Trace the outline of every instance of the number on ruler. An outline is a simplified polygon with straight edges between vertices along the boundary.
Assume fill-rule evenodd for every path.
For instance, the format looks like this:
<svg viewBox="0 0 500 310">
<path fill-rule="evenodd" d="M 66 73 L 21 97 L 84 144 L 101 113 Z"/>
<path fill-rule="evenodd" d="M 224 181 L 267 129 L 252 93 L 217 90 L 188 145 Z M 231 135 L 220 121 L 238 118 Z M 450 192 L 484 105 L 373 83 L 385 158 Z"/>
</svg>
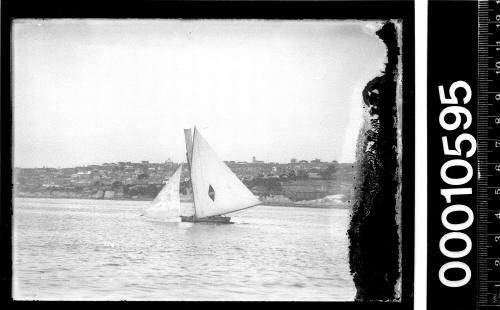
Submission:
<svg viewBox="0 0 500 310">
<path fill-rule="evenodd" d="M 498 118 L 495 118 L 495 124 L 498 124 L 496 125 L 500 124 L 500 117 L 496 117 Z"/>
<path fill-rule="evenodd" d="M 498 259 L 494 261 L 494 265 L 497 267 L 500 266 L 500 259 L 499 261 Z"/>
<path fill-rule="evenodd" d="M 499 172 L 500 172 L 500 165 L 495 165 L 495 170 Z"/>
<path fill-rule="evenodd" d="M 495 236 L 494 239 L 495 242 L 499 242 L 500 240 L 500 236 Z"/>
<path fill-rule="evenodd" d="M 495 189 L 494 194 L 496 195 L 500 195 L 500 188 L 496 188 L 498 189 Z"/>
<path fill-rule="evenodd" d="M 495 147 L 500 147 L 500 141 L 495 141 Z"/>
<path fill-rule="evenodd" d="M 499 220 L 500 218 L 500 212 L 498 213 L 496 213 L 495 215 Z"/>
</svg>

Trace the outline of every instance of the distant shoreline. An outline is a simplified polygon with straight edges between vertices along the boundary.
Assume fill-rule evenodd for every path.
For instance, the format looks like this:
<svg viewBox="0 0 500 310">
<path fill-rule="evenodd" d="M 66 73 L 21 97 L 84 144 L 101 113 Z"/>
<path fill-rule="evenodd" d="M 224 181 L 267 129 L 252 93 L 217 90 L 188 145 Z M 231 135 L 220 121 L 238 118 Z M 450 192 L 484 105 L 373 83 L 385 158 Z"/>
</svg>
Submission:
<svg viewBox="0 0 500 310">
<path fill-rule="evenodd" d="M 278 207 L 305 208 L 328 209 L 350 209 L 349 204 L 341 205 L 322 205 L 302 203 L 286 202 L 264 202 L 260 205 L 267 206 Z M 126 201 L 131 202 L 135 201 L 144 202 L 149 201 L 153 201 L 153 199 L 142 198 L 130 199 L 104 198 L 99 198 L 83 197 L 79 198 L 73 197 L 58 197 L 38 196 L 17 195 L 12 198 L 35 199 L 64 199 L 85 200 L 108 201 Z M 187 203 L 192 202 L 192 200 L 181 199 L 181 203 Z"/>
</svg>

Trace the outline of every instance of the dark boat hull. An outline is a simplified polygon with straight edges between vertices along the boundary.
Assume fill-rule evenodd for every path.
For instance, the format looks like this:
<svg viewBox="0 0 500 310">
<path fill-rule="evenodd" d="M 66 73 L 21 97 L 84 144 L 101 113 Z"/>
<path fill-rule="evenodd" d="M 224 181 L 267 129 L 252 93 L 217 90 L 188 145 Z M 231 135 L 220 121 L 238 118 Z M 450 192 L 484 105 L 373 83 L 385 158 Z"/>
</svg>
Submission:
<svg viewBox="0 0 500 310">
<path fill-rule="evenodd" d="M 202 218 L 195 218 L 192 216 L 181 216 L 181 220 L 182 222 L 203 223 L 213 223 L 228 224 L 232 224 L 232 222 L 230 222 L 231 217 L 218 216 L 214 216 Z"/>
</svg>

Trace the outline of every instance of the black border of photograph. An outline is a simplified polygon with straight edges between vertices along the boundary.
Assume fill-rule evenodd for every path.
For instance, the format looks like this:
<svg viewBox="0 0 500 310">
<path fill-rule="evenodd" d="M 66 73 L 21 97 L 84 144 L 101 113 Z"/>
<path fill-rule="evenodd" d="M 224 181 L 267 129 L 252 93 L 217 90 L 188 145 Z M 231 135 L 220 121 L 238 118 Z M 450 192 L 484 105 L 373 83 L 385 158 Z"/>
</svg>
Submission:
<svg viewBox="0 0 500 310">
<path fill-rule="evenodd" d="M 373 212 L 374 216 L 369 219 L 370 225 L 364 225 L 358 221 L 356 229 L 350 229 L 351 246 L 360 253 L 363 260 L 377 254 L 376 262 L 387 256 L 384 248 L 398 249 L 392 255 L 393 261 L 377 270 L 375 265 L 365 265 L 374 272 L 375 278 L 369 273 L 362 275 L 359 266 L 353 266 L 352 261 L 359 259 L 351 256 L 351 272 L 356 272 L 360 278 L 356 283 L 358 293 L 355 302 L 314 303 L 315 306 L 354 309 L 413 309 L 414 251 L 414 65 L 414 1 L 268 1 L 126 1 L 101 3 L 90 1 L 48 1 L 36 2 L 26 1 L 4 2 L 2 6 L 2 166 L 1 208 L 2 224 L 1 239 L 3 248 L 2 263 L 2 298 L 16 304 L 22 304 L 30 302 L 12 302 L 11 292 L 12 262 L 11 220 L 12 212 L 12 170 L 11 163 L 12 138 L 11 67 L 11 23 L 14 18 L 172 18 L 195 19 L 337 19 L 386 20 L 386 25 L 377 33 L 388 47 L 388 58 L 384 73 L 370 82 L 363 92 L 364 104 L 376 105 L 379 99 L 369 95 L 375 87 L 388 98 L 395 93 L 393 62 L 398 53 L 402 52 L 403 72 L 402 133 L 401 222 L 401 241 L 395 234 L 395 207 L 387 212 L 364 205 L 361 212 Z M 395 160 L 394 139 L 396 134 L 391 113 L 387 132 L 379 132 L 380 136 L 389 134 L 380 140 L 378 158 L 389 166 L 390 173 L 381 174 L 384 170 L 371 171 L 378 179 L 380 203 L 395 203 L 395 188 L 394 179 L 398 164 Z M 368 295 L 366 289 L 376 287 L 379 279 L 392 279 L 391 283 L 401 276 L 402 285 L 399 300 L 393 301 L 395 295 L 381 287 L 377 294 Z M 394 28 L 390 20 L 402 20 L 402 51 L 394 44 Z M 174 302 L 176 306 L 187 307 L 202 306 L 199 302 Z M 77 302 L 46 302 L 52 306 L 71 306 Z M 228 307 L 237 302 L 223 302 L 210 305 L 220 307 Z M 130 302 L 119 306 L 135 306 L 143 302 Z M 359 187 L 375 185 L 358 180 Z M 393 217 L 390 221 L 376 223 L 380 218 Z M 144 302 L 149 306 L 158 304 L 153 302 Z M 104 307 L 115 303 L 105 302 Z M 400 246 L 402 258 L 398 258 Z M 401 275 L 398 269 L 401 260 Z"/>
</svg>

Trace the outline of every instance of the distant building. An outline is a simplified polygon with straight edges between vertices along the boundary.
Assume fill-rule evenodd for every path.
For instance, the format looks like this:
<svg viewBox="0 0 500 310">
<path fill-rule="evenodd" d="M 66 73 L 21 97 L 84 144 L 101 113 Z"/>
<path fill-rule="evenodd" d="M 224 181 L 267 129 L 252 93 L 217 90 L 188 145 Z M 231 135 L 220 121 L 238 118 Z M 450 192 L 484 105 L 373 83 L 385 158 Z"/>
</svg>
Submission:
<svg viewBox="0 0 500 310">
<path fill-rule="evenodd" d="M 320 179 L 323 177 L 319 174 L 321 173 L 313 172 L 308 172 L 307 174 L 308 178 L 313 179 Z"/>
<path fill-rule="evenodd" d="M 321 160 L 319 159 L 315 159 L 310 162 L 312 163 L 321 163 Z"/>
<path fill-rule="evenodd" d="M 252 158 L 252 163 L 264 163 L 264 161 L 262 161 L 256 160 L 256 158 L 254 155 Z"/>
<path fill-rule="evenodd" d="M 306 160 L 300 160 L 299 163 L 308 163 L 308 161 Z"/>
<path fill-rule="evenodd" d="M 297 159 L 296 158 L 292 158 L 290 161 L 290 163 L 295 164 L 297 163 Z"/>
<path fill-rule="evenodd" d="M 144 170 L 141 168 L 136 168 L 134 172 L 136 173 L 134 174 L 139 174 L 137 175 L 144 173 Z"/>
</svg>

